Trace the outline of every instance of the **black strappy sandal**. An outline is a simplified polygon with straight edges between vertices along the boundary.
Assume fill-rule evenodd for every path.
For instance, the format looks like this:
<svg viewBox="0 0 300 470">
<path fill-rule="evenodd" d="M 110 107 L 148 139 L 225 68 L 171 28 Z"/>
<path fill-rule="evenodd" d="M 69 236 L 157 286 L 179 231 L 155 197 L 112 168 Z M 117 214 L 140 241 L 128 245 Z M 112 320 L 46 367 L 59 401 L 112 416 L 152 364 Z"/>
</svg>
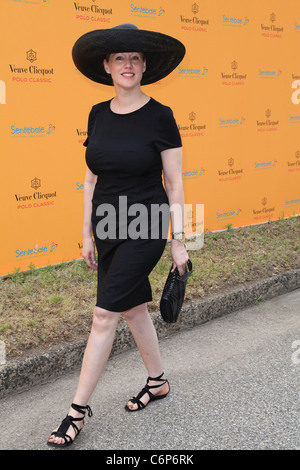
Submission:
<svg viewBox="0 0 300 470">
<path fill-rule="evenodd" d="M 156 377 L 157 378 L 148 377 L 146 385 L 136 397 L 132 397 L 129 401 L 133 403 L 138 405 L 138 408 L 134 409 L 130 409 L 126 403 L 125 409 L 130 412 L 137 411 L 138 411 L 145 408 L 151 401 L 153 401 L 165 398 L 169 393 L 170 391 L 170 387 L 169 383 L 167 379 L 164 379 L 160 378 L 164 375 L 164 371 L 160 376 Z M 150 391 L 150 389 L 158 388 L 167 383 L 169 386 L 169 390 L 167 393 L 159 395 L 153 395 Z M 148 403 L 145 405 L 140 399 L 147 393 L 150 399 Z M 152 381 L 162 382 L 161 384 L 149 386 L 147 382 Z"/>
<path fill-rule="evenodd" d="M 60 437 L 58 438 L 63 438 L 65 442 L 62 444 L 58 444 L 54 442 L 47 441 L 47 445 L 54 447 L 66 447 L 72 444 L 77 436 L 78 436 L 81 430 L 76 425 L 73 421 L 79 421 L 84 420 L 85 414 L 85 411 L 88 411 L 88 415 L 90 418 L 93 414 L 91 409 L 89 405 L 85 406 L 80 406 L 73 403 L 72 402 L 71 406 L 74 410 L 84 415 L 82 418 L 75 418 L 68 414 L 63 420 L 60 426 L 56 431 L 52 432 L 51 436 Z M 75 432 L 75 438 L 73 439 L 66 433 L 70 426 L 72 426 Z"/>
</svg>

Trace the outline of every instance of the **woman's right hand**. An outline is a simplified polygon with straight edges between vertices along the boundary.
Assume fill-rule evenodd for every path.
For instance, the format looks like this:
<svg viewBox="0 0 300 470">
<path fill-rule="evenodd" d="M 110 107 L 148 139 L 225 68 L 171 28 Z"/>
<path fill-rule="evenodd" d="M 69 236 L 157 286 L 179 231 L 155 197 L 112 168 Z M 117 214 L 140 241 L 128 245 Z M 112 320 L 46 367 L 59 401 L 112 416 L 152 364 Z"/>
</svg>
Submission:
<svg viewBox="0 0 300 470">
<path fill-rule="evenodd" d="M 84 239 L 83 244 L 82 254 L 83 258 L 88 266 L 93 270 L 97 270 L 97 263 L 95 255 L 95 246 L 92 237 L 91 237 L 87 239 Z"/>
</svg>

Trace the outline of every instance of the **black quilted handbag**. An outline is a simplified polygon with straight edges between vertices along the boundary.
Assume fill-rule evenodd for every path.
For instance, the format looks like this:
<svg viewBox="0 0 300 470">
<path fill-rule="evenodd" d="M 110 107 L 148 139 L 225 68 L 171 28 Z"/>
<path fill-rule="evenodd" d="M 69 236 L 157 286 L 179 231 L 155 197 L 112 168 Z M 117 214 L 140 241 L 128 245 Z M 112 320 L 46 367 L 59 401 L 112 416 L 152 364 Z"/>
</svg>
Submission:
<svg viewBox="0 0 300 470">
<path fill-rule="evenodd" d="M 181 309 L 183 304 L 185 293 L 187 281 L 191 274 L 193 269 L 191 260 L 189 259 L 186 266 L 185 272 L 181 277 L 176 266 L 174 272 L 171 272 L 172 266 L 169 273 L 163 290 L 162 295 L 160 302 L 160 310 L 163 320 L 168 323 L 175 323 L 177 320 Z"/>
</svg>

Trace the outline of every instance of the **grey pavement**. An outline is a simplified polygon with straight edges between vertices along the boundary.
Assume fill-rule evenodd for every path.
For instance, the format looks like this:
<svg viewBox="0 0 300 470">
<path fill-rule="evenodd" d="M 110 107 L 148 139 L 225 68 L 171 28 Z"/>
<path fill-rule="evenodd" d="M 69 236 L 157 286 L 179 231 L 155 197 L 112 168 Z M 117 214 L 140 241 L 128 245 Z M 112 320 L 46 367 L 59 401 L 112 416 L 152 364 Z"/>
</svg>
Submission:
<svg viewBox="0 0 300 470">
<path fill-rule="evenodd" d="M 149 404 L 145 410 L 130 414 L 123 409 L 126 401 L 143 387 L 147 375 L 137 350 L 133 349 L 110 358 L 106 369 L 90 402 L 94 414 L 93 418 L 86 418 L 84 429 L 69 450 L 190 450 L 213 449 L 228 450 L 232 449 L 267 450 L 300 449 L 299 414 L 300 384 L 300 289 L 210 321 L 160 340 L 161 349 L 166 372 L 171 386 L 171 392 L 166 399 Z M 0 400 L 1 419 L 0 450 L 53 450 L 46 446 L 46 441 L 53 428 L 57 426 L 68 410 L 77 382 L 78 370 L 50 383 L 33 387 L 29 390 Z"/>
</svg>

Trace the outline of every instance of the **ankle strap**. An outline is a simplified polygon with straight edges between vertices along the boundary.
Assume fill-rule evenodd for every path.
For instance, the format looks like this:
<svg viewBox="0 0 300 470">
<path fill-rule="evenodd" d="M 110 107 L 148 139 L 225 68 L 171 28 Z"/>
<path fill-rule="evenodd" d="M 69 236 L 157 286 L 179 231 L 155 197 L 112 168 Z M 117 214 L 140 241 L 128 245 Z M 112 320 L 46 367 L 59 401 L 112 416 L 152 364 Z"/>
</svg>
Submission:
<svg viewBox="0 0 300 470">
<path fill-rule="evenodd" d="M 93 415 L 92 411 L 89 405 L 85 406 L 81 406 L 74 403 L 72 403 L 71 406 L 74 410 L 81 413 L 85 415 L 85 412 L 88 411 L 88 416 L 90 417 L 94 416 Z"/>
<path fill-rule="evenodd" d="M 150 380 L 155 381 L 164 381 L 165 379 L 160 378 L 164 375 L 164 371 L 160 376 L 156 377 L 157 378 L 148 377 L 147 382 Z"/>
</svg>

